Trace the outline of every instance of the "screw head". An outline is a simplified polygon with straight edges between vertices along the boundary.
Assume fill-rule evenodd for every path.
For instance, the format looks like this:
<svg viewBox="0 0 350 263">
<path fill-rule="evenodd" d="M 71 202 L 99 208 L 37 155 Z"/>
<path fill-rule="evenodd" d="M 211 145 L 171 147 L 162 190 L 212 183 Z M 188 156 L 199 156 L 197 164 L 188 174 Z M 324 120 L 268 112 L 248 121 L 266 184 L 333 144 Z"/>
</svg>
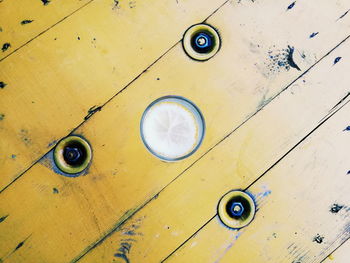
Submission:
<svg viewBox="0 0 350 263">
<path fill-rule="evenodd" d="M 211 39 L 209 35 L 204 33 L 199 33 L 197 37 L 195 39 L 195 43 L 198 48 L 203 49 L 208 47 L 211 46 Z"/>
<path fill-rule="evenodd" d="M 82 154 L 82 150 L 76 147 L 70 147 L 68 146 L 64 148 L 64 152 L 63 153 L 64 159 L 67 163 L 71 165 L 75 165 L 79 163 L 81 161 L 83 153 Z"/>
<path fill-rule="evenodd" d="M 205 61 L 209 59 L 215 55 L 219 51 L 220 47 L 220 38 L 218 33 L 216 29 L 211 26 L 207 24 L 196 24 L 187 29 L 184 35 L 182 42 L 184 50 L 189 57 L 195 60 L 201 61 Z"/>
<path fill-rule="evenodd" d="M 230 211 L 233 216 L 238 217 L 242 216 L 243 212 L 244 212 L 244 208 L 241 202 L 233 202 L 230 208 Z"/>
</svg>

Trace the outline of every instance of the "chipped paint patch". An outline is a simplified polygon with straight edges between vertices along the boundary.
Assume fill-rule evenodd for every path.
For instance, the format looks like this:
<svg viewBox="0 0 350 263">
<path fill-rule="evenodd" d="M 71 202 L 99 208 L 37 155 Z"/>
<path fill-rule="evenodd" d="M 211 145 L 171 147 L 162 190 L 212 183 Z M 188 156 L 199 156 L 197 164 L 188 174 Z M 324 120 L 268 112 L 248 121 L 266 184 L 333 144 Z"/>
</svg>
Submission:
<svg viewBox="0 0 350 263">
<path fill-rule="evenodd" d="M 96 105 L 92 107 L 88 110 L 88 114 L 84 117 L 84 120 L 88 120 L 92 115 L 99 111 L 101 111 L 102 107 L 103 106 L 96 106 Z"/>
<path fill-rule="evenodd" d="M 0 114 L 0 121 L 4 120 L 5 116 L 4 114 Z"/>
<path fill-rule="evenodd" d="M 26 19 L 26 20 L 21 21 L 20 25 L 21 23 L 21 25 L 25 25 L 33 22 L 35 20 L 30 20 Z"/>
<path fill-rule="evenodd" d="M 7 86 L 7 84 L 1 81 L 0 84 L 0 88 L 2 89 L 6 88 L 4 87 Z"/>
<path fill-rule="evenodd" d="M 5 221 L 5 219 L 10 215 L 8 215 L 0 217 L 0 223 L 4 221 Z"/>
<path fill-rule="evenodd" d="M 291 9 L 295 6 L 296 2 L 295 0 L 294 2 L 293 2 L 287 7 L 287 11 Z"/>
<path fill-rule="evenodd" d="M 344 206 L 342 205 L 337 204 L 333 204 L 331 208 L 330 207 L 330 212 L 335 214 L 339 212 Z"/>
<path fill-rule="evenodd" d="M 25 243 L 30 237 L 32 235 L 30 235 L 26 238 L 16 246 L 16 247 L 12 252 L 11 254 L 15 252 L 22 247 Z"/>
<path fill-rule="evenodd" d="M 318 234 L 313 238 L 313 242 L 315 242 L 319 244 L 321 244 L 323 242 L 324 238 L 324 236 L 322 236 L 319 234 Z"/>
<path fill-rule="evenodd" d="M 309 37 L 309 38 L 313 38 L 319 34 L 319 32 L 316 32 L 312 33 Z"/>
<path fill-rule="evenodd" d="M 112 10 L 116 9 L 117 7 L 119 9 L 120 8 L 119 5 L 119 1 L 118 0 L 114 0 L 114 4 Z"/>
<path fill-rule="evenodd" d="M 48 5 L 51 1 L 49 0 L 41 0 L 44 5 Z"/>
<path fill-rule="evenodd" d="M 11 46 L 11 44 L 9 43 L 4 43 L 2 47 L 2 52 L 4 52 L 8 50 L 8 48 L 12 47 Z"/>
<path fill-rule="evenodd" d="M 25 144 L 26 145 L 28 146 L 29 145 L 32 143 L 31 139 L 30 139 L 28 130 L 24 129 L 21 129 L 19 134 L 21 139 Z"/>
<path fill-rule="evenodd" d="M 334 64 L 333 65 L 337 64 L 341 59 L 343 57 L 337 57 L 336 59 L 335 57 Z"/>
<path fill-rule="evenodd" d="M 264 63 L 266 66 L 268 70 L 268 74 L 266 75 L 271 75 L 282 72 L 283 71 L 288 71 L 292 68 L 296 68 L 299 72 L 301 70 L 297 64 L 295 62 L 293 56 L 295 51 L 294 47 L 288 45 L 287 49 L 273 50 L 268 51 L 268 61 Z"/>
</svg>

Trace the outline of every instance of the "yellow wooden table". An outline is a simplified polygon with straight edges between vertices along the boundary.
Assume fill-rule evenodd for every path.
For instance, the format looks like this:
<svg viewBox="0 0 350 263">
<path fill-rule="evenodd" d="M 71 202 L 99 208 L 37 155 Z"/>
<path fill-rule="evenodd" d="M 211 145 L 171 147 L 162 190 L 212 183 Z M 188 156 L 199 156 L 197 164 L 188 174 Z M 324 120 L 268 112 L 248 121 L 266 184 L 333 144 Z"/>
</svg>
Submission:
<svg viewBox="0 0 350 263">
<path fill-rule="evenodd" d="M 0 262 L 54 263 L 69 262 L 237 262 L 262 263 L 349 262 L 350 212 L 349 176 L 350 168 L 348 153 L 350 142 L 350 59 L 350 3 L 346 0 L 275 1 L 271 0 L 200 1 L 194 0 L 139 1 L 91 0 L 68 1 L 48 0 L 2 0 L 0 4 L 0 201 Z M 202 144 L 191 156 L 174 162 L 163 161 L 147 151 L 140 134 L 140 124 L 143 113 L 154 100 L 169 95 L 181 96 L 193 102 L 200 110 L 205 121 L 205 134 Z M 240 229 L 229 228 L 221 222 L 217 209 L 219 201 L 228 191 L 241 189 L 251 195 L 256 205 L 256 213 L 249 225 Z M 86 139 L 92 150 L 92 162 L 81 174 L 64 174 L 54 161 L 54 152 L 59 142 L 68 135 L 76 135 Z M 216 29 L 221 40 L 217 53 L 205 61 L 192 60 L 184 49 L 184 34 L 193 24 L 205 23 Z"/>
</svg>

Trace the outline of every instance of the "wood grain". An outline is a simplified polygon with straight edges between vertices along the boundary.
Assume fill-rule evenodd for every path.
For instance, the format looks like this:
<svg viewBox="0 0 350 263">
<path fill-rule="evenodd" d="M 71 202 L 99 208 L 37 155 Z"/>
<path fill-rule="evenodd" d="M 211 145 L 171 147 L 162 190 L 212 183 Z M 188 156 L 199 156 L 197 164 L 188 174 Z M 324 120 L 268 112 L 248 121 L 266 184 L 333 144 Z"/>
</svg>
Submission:
<svg viewBox="0 0 350 263">
<path fill-rule="evenodd" d="M 350 242 L 348 241 L 347 241 L 338 248 L 323 261 L 321 262 L 328 263 L 346 263 L 349 261 L 350 251 Z"/>
<path fill-rule="evenodd" d="M 0 81 L 7 85 L 1 90 L 0 103 L 1 107 L 0 114 L 4 115 L 0 124 L 0 149 L 1 153 L 0 166 L 1 173 L 0 189 L 2 189 L 16 178 L 57 143 L 57 141 L 69 133 L 116 94 L 179 41 L 184 31 L 191 25 L 202 21 L 224 2 L 224 0 L 207 1 L 204 5 L 199 1 L 167 1 L 155 0 L 151 2 L 122 1 L 116 6 L 113 0 L 99 0 L 91 3 L 85 8 L 71 16 L 27 45 L 11 56 L 1 62 Z"/>
<path fill-rule="evenodd" d="M 350 43 L 347 42 L 295 83 L 221 143 L 162 191 L 157 198 L 140 210 L 129 220 L 118 228 L 100 244 L 78 262 L 112 261 L 122 248 L 124 243 L 129 244 L 130 249 L 124 253 L 130 262 L 138 262 L 142 260 L 149 262 L 159 262 L 165 258 L 216 214 L 216 208 L 219 198 L 231 189 L 243 189 L 263 174 L 310 132 L 317 127 L 324 118 L 331 114 L 349 98 L 348 82 L 350 77 L 338 78 L 345 75 L 350 65 L 350 61 L 344 60 L 334 68 L 333 63 L 334 56 L 342 56 L 348 53 L 350 49 Z M 207 255 L 216 251 L 208 247 L 201 247 L 197 252 Z M 222 244 L 210 238 L 215 232 L 208 231 L 207 239 L 210 244 L 221 246 Z M 187 261 L 187 257 L 181 257 L 182 262 L 206 262 L 204 257 L 197 261 L 193 259 Z M 339 91 L 341 95 L 338 99 L 334 97 L 335 91 Z M 260 190 L 260 195 L 256 193 L 259 198 L 265 193 Z M 346 97 L 344 101 L 334 108 L 342 100 L 341 97 Z M 329 73 L 321 78 L 324 71 Z M 129 237 L 130 231 L 136 233 Z"/>
<path fill-rule="evenodd" d="M 258 207 L 255 218 L 249 226 L 240 230 L 231 230 L 224 226 L 216 215 L 165 262 L 249 262 L 253 263 L 274 262 L 320 262 L 333 250 L 350 237 L 350 221 L 349 210 L 350 197 L 348 193 L 349 175 L 347 174 L 349 167 L 347 155 L 350 138 L 349 132 L 344 130 L 349 124 L 350 104 L 348 100 L 343 108 L 303 141 L 280 162 L 271 169 L 261 178 L 247 189 L 255 197 Z M 336 210 L 335 206 L 343 206 Z M 237 186 L 232 184 L 233 189 Z"/>
<path fill-rule="evenodd" d="M 11 0 L 13 1 L 5 0 L 0 1 L 0 45 L 1 49 L 0 54 L 0 62 L 4 59 L 51 28 L 73 14 L 78 11 L 90 2 L 89 0 L 76 0 L 72 1 L 64 0 L 56 1 L 58 0 Z"/>
<path fill-rule="evenodd" d="M 342 20 L 336 21 L 339 12 L 347 4 L 339 2 L 329 13 L 315 13 L 312 4 L 299 4 L 303 7 L 293 14 L 286 10 L 287 1 L 276 3 L 271 0 L 239 3 L 230 2 L 213 15 L 208 21 L 219 29 L 223 39 L 222 49 L 214 58 L 205 63 L 199 63 L 186 58 L 180 42 L 123 92 L 116 97 L 75 131 L 88 139 L 94 150 L 93 162 L 86 175 L 75 178 L 67 178 L 55 173 L 49 154 L 29 170 L 13 184 L 0 194 L 0 217 L 7 217 L 0 225 L 1 240 L 0 257 L 8 262 L 68 262 L 88 250 L 150 200 L 162 189 L 223 138 L 246 121 L 348 35 L 349 24 Z M 69 132 L 83 117 L 90 106 L 99 105 L 105 97 L 105 89 L 94 89 L 99 86 L 110 87 L 125 76 L 121 73 L 115 76 L 110 72 L 119 53 L 114 53 L 112 42 L 108 44 L 108 52 L 103 56 L 98 52 L 94 54 L 91 63 L 87 63 L 90 53 L 80 51 L 79 46 L 72 41 L 92 40 L 92 33 L 100 32 L 102 38 L 118 41 L 115 35 L 106 33 L 111 29 L 102 29 L 92 24 L 91 31 L 79 40 L 69 22 L 60 24 L 57 30 L 71 39 L 67 43 L 71 60 L 66 66 L 57 64 L 66 58 L 63 52 L 56 55 L 47 50 L 41 56 L 52 54 L 52 69 L 40 86 L 40 102 L 36 112 L 31 112 L 38 120 L 34 123 L 28 119 L 25 124 L 10 122 L 12 126 L 2 126 L 6 145 L 16 145 L 16 149 L 20 149 L 19 139 L 32 142 L 20 152 L 26 157 L 25 151 L 31 154 L 27 160 L 27 164 L 53 146 L 46 145 Z M 161 96 L 170 94 L 181 95 L 194 101 L 204 114 L 207 124 L 207 134 L 201 149 L 188 159 L 178 163 L 164 163 L 149 154 L 143 146 L 139 136 L 139 123 L 142 113 L 149 103 Z M 300 87 L 315 87 L 304 92 L 301 100 L 309 103 L 320 100 L 319 107 L 310 107 L 309 116 L 297 136 L 291 138 L 291 144 L 324 116 L 348 91 L 345 80 L 338 77 L 346 71 L 346 60 L 341 59 L 334 65 L 335 58 L 346 56 L 341 52 L 328 57 L 320 72 L 307 84 L 300 83 Z M 323 29 L 324 37 L 310 39 L 310 29 L 305 22 Z M 86 30 L 83 17 L 89 18 L 88 13 L 83 12 L 70 18 Z M 253 159 L 247 159 L 247 164 L 238 165 L 245 177 L 254 166 Z M 139 58 L 140 53 L 129 52 L 121 46 L 123 62 L 130 62 L 130 56 Z M 31 85 L 35 87 L 34 77 L 28 72 L 27 78 L 21 78 L 11 71 L 11 79 L 18 81 L 33 79 Z M 284 30 L 273 26 L 278 21 L 284 21 L 285 25 L 295 23 L 295 27 Z M 105 9 L 96 3 L 95 11 L 108 21 Z M 160 49 L 153 50 L 154 40 L 148 40 L 147 53 L 156 54 Z M 59 92 L 50 91 L 46 94 L 43 88 L 50 81 Z M 313 97 L 315 89 L 323 86 L 324 96 Z M 275 134 L 260 144 L 263 149 L 276 138 Z M 177 38 L 171 35 L 164 47 L 173 39 L 180 39 L 182 33 L 179 27 Z M 321 85 L 318 79 L 325 71 L 329 74 Z M 24 133 L 15 136 L 11 129 L 15 131 L 22 125 Z M 293 60 L 301 71 L 288 59 L 293 46 L 294 52 Z M 128 68 L 138 67 L 144 62 L 143 57 Z M 28 103 L 31 97 L 23 91 L 21 97 Z M 48 31 L 42 38 L 46 41 L 53 41 Z M 12 69 L 24 62 L 12 60 Z M 16 169 L 25 167 L 18 157 Z M 337 89 L 329 90 L 334 84 L 329 80 L 338 81 Z M 17 99 L 14 92 L 4 101 Z M 41 120 L 38 114 L 40 109 L 46 109 Z M 271 16 L 264 15 L 263 8 L 271 12 Z M 24 120 L 19 111 L 15 119 Z M 290 145 L 282 137 L 279 143 Z M 201 21 L 196 17 L 192 13 L 189 18 Z M 82 87 L 73 92 L 69 87 Z M 83 87 L 93 92 L 80 92 Z M 11 120 L 11 114 L 6 115 L 4 120 Z M 60 112 L 55 106 L 63 103 Z M 274 123 L 275 117 L 271 116 L 269 123 Z M 268 152 L 277 157 L 280 152 Z M 142 7 L 143 12 L 152 8 Z M 126 15 L 123 19 L 130 19 L 131 15 Z M 147 17 L 157 11 L 151 10 Z M 135 35 L 129 34 L 131 39 L 135 39 Z M 41 68 L 45 64 L 37 61 Z M 231 166 L 221 168 L 230 170 Z M 16 105 L 13 101 L 7 105 Z M 295 34 L 301 34 L 294 39 Z M 15 56 L 10 56 L 6 62 Z M 123 32 L 130 32 L 125 28 Z"/>
</svg>

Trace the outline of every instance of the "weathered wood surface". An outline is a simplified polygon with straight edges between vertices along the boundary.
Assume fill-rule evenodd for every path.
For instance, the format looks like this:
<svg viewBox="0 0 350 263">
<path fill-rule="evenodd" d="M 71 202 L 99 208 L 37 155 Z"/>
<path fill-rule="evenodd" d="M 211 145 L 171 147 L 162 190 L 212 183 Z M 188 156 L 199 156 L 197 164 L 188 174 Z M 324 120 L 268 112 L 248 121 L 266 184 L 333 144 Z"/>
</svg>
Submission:
<svg viewBox="0 0 350 263">
<path fill-rule="evenodd" d="M 0 45 L 1 49 L 0 54 L 0 61 L 1 61 L 43 34 L 57 24 L 61 22 L 87 5 L 92 1 L 90 0 L 20 0 L 2 0 L 0 3 Z"/>
<path fill-rule="evenodd" d="M 1 112 L 4 116 L 0 130 L 0 148 L 1 152 L 0 167 L 3 172 L 0 184 L 1 189 L 8 185 L 65 136 L 92 114 L 98 112 L 99 108 L 141 73 L 156 60 L 180 40 L 183 33 L 188 26 L 202 21 L 216 10 L 223 1 L 180 1 L 155 1 L 151 4 L 140 2 L 120 2 L 116 8 L 112 0 L 100 0 L 91 3 L 54 27 L 6 59 L 1 62 L 0 81 L 7 85 L 0 90 L 2 94 L 0 98 Z M 252 113 L 257 106 L 263 104 L 300 74 L 296 67 L 304 71 L 350 33 L 349 22 L 350 16 L 341 17 L 349 8 L 346 0 L 299 2 L 289 9 L 289 1 L 254 1 L 228 2 L 208 21 L 218 28 L 222 35 L 223 41 L 222 51 L 211 62 L 200 64 L 191 61 L 181 52 L 178 59 L 172 68 L 163 69 L 169 74 L 182 63 L 191 73 L 191 78 L 195 75 L 208 74 L 208 82 L 214 87 L 229 87 L 233 89 L 231 96 L 237 97 L 236 92 L 252 95 L 249 91 L 245 92 L 246 87 L 254 90 L 254 106 L 246 115 Z M 221 72 L 221 79 L 213 78 L 215 72 Z M 169 85 L 163 78 L 162 85 Z M 182 81 L 182 85 L 194 85 Z M 212 71 L 219 65 L 218 71 Z M 173 74 L 171 78 L 179 78 Z M 315 9 L 328 11 L 319 12 Z M 150 89 L 148 85 L 143 89 Z"/>
<path fill-rule="evenodd" d="M 126 254 L 131 263 L 144 259 L 148 262 L 158 262 L 165 258 L 215 215 L 218 201 L 222 195 L 232 189 L 244 189 L 262 175 L 309 133 L 319 125 L 322 120 L 334 112 L 343 103 L 338 104 L 342 99 L 333 99 L 334 91 L 330 88 L 335 86 L 345 99 L 345 103 L 349 98 L 348 78 L 339 78 L 339 74 L 345 77 L 350 64 L 344 60 L 342 64 L 338 64 L 337 70 L 333 65 L 334 57 L 349 53 L 350 43 L 347 42 L 299 80 L 225 140 L 216 147 L 159 194 L 157 198 L 139 211 L 128 221 L 117 229 L 93 250 L 80 260 L 81 262 L 111 261 L 123 243 L 128 243 L 131 248 Z M 209 231 L 207 238 L 210 244 L 224 245 L 209 238 L 215 233 Z M 215 257 L 215 249 L 201 248 L 206 251 L 206 256 L 212 252 Z M 265 192 L 261 190 L 253 192 L 259 199 Z M 194 262 L 183 257 L 179 262 Z M 324 78 L 320 78 L 323 72 L 329 72 Z M 216 262 L 212 258 L 208 257 L 209 262 Z M 129 232 L 135 232 L 133 236 L 129 237 Z M 130 238 L 134 240 L 130 242 L 124 241 Z M 273 213 L 278 216 L 278 210 Z M 218 227 L 225 228 L 220 223 Z M 228 235 L 233 235 L 231 230 Z M 265 239 L 262 239 L 262 246 Z M 308 158 L 305 163 L 309 162 Z"/>
<path fill-rule="evenodd" d="M 349 262 L 350 254 L 350 242 L 348 241 L 347 241 L 338 248 L 323 261 L 325 263 L 345 263 Z"/>
<path fill-rule="evenodd" d="M 56 144 L 58 140 L 67 135 L 94 113 L 98 112 L 105 103 L 141 74 L 181 39 L 183 33 L 190 25 L 203 21 L 222 4 L 223 0 L 206 1 L 204 5 L 200 0 L 183 2 L 155 0 L 151 3 L 144 1 L 119 1 L 117 6 L 113 0 L 96 0 L 60 23 L 13 54 L 0 62 L 0 80 L 5 86 L 1 90 L 0 102 L 3 119 L 0 123 L 0 149 L 1 153 L 0 166 L 1 174 L 0 189 L 3 189 Z"/>
<path fill-rule="evenodd" d="M 349 99 L 343 108 L 314 132 L 300 143 L 296 148 L 252 185 L 247 188 L 257 198 L 258 210 L 254 220 L 248 227 L 238 231 L 233 231 L 224 227 L 216 216 L 210 219 L 196 235 L 188 241 L 165 262 L 254 262 L 320 262 L 333 250 L 350 237 L 350 223 L 349 210 L 350 196 L 347 191 L 350 180 L 348 173 L 349 165 L 347 156 L 348 146 L 350 142 L 350 133 L 345 129 L 349 126 L 350 106 Z"/>
<path fill-rule="evenodd" d="M 0 258 L 5 262 L 98 262 L 123 260 L 121 253 L 131 262 L 159 262 L 170 254 L 216 214 L 215 208 L 220 196 L 232 188 L 245 188 L 301 140 L 347 101 L 350 63 L 348 59 L 350 26 L 347 1 L 318 1 L 296 2 L 267 0 L 263 1 L 229 1 L 218 9 L 222 1 L 188 2 L 181 1 L 128 2 L 99 1 L 95 0 L 1 62 L 0 80 L 7 84 L 1 90 L 0 152 L 1 188 L 8 187 L 0 193 Z M 175 163 L 165 163 L 150 155 L 140 140 L 139 124 L 142 113 L 149 103 L 159 97 L 170 94 L 181 95 L 194 101 L 203 113 L 207 124 L 206 138 L 199 151 L 186 160 Z M 93 162 L 86 175 L 75 178 L 68 178 L 55 173 L 50 152 L 38 162 L 35 162 L 71 130 L 86 137 L 93 147 Z M 203 63 L 190 60 L 184 53 L 180 41 L 183 31 L 190 25 L 201 21 L 211 15 L 207 21 L 218 29 L 222 38 L 222 48 L 215 57 Z M 181 262 L 196 262 L 192 257 L 210 261 L 221 249 L 209 248 L 204 237 L 198 246 L 206 251 L 188 249 L 188 242 L 169 259 Z M 232 233 L 228 229 L 218 230 L 223 236 L 205 229 L 223 227 L 213 220 L 198 233 L 213 238 L 213 244 L 219 246 L 225 244 Z M 283 198 L 283 183 L 279 191 L 278 183 L 281 178 L 268 172 L 251 188 L 259 195 L 259 183 L 266 178 L 276 194 L 276 202 Z M 326 243 L 311 250 L 310 255 L 326 255 L 342 238 L 330 235 L 335 244 Z M 254 223 L 254 229 L 263 236 L 270 221 L 261 219 Z M 285 256 L 277 246 L 270 249 L 271 259 Z M 342 231 L 333 227 L 336 222 L 326 222 L 321 229 Z M 256 245 L 258 251 L 271 247 L 262 241 Z M 269 196 L 261 210 L 270 209 Z M 282 210 L 276 217 L 281 221 L 287 214 Z M 292 240 L 282 235 L 282 245 Z M 286 233 L 297 224 L 292 222 L 286 228 Z M 130 239 L 126 251 L 123 245 L 125 239 Z M 337 228 L 344 224 L 346 218 L 338 221 Z M 222 259 L 232 259 L 229 251 Z M 124 92 L 110 98 L 125 87 Z M 332 188 L 336 195 L 343 193 Z M 345 108 L 322 126 L 343 112 Z M 101 110 L 97 106 L 107 103 Z M 88 109 L 95 105 L 89 115 Z M 257 258 L 258 252 L 250 256 Z M 336 124 L 344 124 L 343 119 Z"/>
</svg>

